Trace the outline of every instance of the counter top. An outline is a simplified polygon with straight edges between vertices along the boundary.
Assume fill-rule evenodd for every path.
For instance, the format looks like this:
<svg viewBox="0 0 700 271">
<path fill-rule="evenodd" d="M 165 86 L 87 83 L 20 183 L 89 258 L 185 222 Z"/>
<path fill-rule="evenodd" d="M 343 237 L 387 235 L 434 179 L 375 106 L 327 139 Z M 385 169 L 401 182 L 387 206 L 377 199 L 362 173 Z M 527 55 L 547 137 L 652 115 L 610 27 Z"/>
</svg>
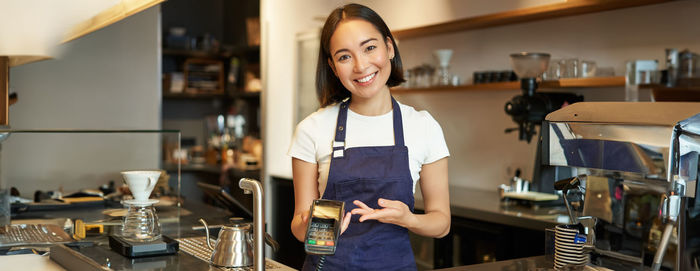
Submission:
<svg viewBox="0 0 700 271">
<path fill-rule="evenodd" d="M 107 234 L 90 237 L 82 241 L 91 241 L 82 246 L 74 247 L 73 249 L 90 258 L 102 266 L 108 266 L 115 270 L 224 270 L 212 266 L 208 263 L 193 256 L 181 250 L 174 255 L 159 256 L 130 259 L 120 255 L 110 249 L 108 243 Z M 160 221 L 162 234 L 172 238 L 195 237 L 204 235 L 204 231 L 195 231 L 191 227 L 200 225 L 197 220 L 201 217 L 205 219 L 211 226 L 226 223 L 230 214 L 224 210 L 207 205 L 197 204 L 193 202 L 186 202 L 181 209 L 174 206 L 157 206 L 156 210 Z M 113 222 L 119 218 L 106 215 L 112 210 L 104 207 L 83 208 L 21 213 L 14 219 L 48 219 L 59 218 L 82 219 L 88 222 Z M 267 258 L 267 263 L 276 266 L 271 270 L 294 270 L 282 264 Z M 115 229 L 105 226 L 105 232 L 110 232 Z M 18 255 L 0 257 L 14 257 Z"/>
<path fill-rule="evenodd" d="M 501 270 L 516 271 L 548 270 L 553 270 L 553 261 L 544 256 L 535 256 L 537 257 L 532 257 L 501 261 L 457 267 L 442 269 L 437 269 L 444 271 L 497 271 Z"/>
<path fill-rule="evenodd" d="M 442 271 L 546 271 L 555 270 L 552 255 L 542 255 L 540 256 L 530 257 L 508 260 L 486 263 L 463 266 L 440 269 L 436 269 Z M 602 266 L 590 263 L 579 269 L 572 269 L 570 270 L 593 271 L 631 270 L 639 270 L 639 266 L 629 264 L 618 260 L 611 259 L 607 261 L 601 261 Z"/>
<path fill-rule="evenodd" d="M 568 217 L 564 206 L 550 207 L 542 207 L 538 208 L 516 205 L 511 202 L 504 202 L 500 200 L 497 191 L 478 190 L 469 188 L 457 187 L 450 187 L 449 192 L 451 207 L 451 214 L 455 216 L 511 226 L 543 231 L 546 228 L 551 228 L 558 224 L 568 223 Z M 415 209 L 423 209 L 424 204 L 419 190 L 417 189 L 416 194 Z"/>
</svg>

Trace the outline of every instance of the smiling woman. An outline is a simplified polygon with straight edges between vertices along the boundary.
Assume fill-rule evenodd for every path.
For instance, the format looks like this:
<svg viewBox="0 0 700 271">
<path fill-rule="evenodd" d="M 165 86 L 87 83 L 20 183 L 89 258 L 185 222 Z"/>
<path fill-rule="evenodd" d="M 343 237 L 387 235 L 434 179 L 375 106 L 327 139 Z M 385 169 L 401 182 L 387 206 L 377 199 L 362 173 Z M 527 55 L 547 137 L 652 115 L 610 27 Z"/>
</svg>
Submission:
<svg viewBox="0 0 700 271">
<path fill-rule="evenodd" d="M 289 151 L 292 161 L 295 197 L 295 209 L 291 227 L 293 233 L 298 240 L 303 240 L 309 217 L 309 207 L 312 201 L 319 198 L 343 201 L 345 205 L 342 227 L 335 254 L 322 260 L 314 255 L 307 256 L 302 270 L 310 270 L 320 267 L 330 270 L 415 270 L 416 266 L 408 236 L 409 230 L 417 234 L 432 237 L 445 237 L 450 228 L 447 164 L 448 151 L 441 128 L 427 111 L 416 111 L 413 107 L 398 103 L 391 95 L 389 88 L 404 82 L 400 53 L 386 23 L 374 11 L 362 5 L 348 4 L 331 12 L 322 30 L 316 81 L 318 98 L 322 108 L 299 123 Z M 425 214 L 413 214 L 415 187 L 419 179 L 425 205 Z"/>
</svg>

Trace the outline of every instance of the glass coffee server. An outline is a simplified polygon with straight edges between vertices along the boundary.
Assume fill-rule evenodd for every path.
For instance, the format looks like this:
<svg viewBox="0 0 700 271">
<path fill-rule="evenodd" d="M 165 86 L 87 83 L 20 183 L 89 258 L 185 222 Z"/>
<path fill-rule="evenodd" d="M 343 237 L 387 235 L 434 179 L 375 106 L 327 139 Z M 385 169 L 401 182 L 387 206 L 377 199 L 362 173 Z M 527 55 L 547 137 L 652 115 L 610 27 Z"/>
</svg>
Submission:
<svg viewBox="0 0 700 271">
<path fill-rule="evenodd" d="M 167 248 L 182 234 L 181 217 L 185 211 L 181 194 L 181 133 L 176 130 L 73 130 L 63 129 L 41 130 L 23 130 L 0 127 L 0 250 L 0 255 L 22 250 L 18 247 L 30 247 L 38 252 L 51 250 L 52 260 L 55 247 L 61 246 L 92 259 L 99 265 L 120 269 L 138 269 L 139 265 L 156 263 L 169 265 L 182 264 L 180 257 L 161 258 L 157 257 L 143 258 L 136 262 L 126 257 L 113 257 L 117 251 L 111 242 L 114 237 L 121 237 L 137 245 L 149 242 L 164 242 Z M 147 186 L 139 186 L 144 179 Z M 136 178 L 129 179 L 134 171 Z"/>
</svg>

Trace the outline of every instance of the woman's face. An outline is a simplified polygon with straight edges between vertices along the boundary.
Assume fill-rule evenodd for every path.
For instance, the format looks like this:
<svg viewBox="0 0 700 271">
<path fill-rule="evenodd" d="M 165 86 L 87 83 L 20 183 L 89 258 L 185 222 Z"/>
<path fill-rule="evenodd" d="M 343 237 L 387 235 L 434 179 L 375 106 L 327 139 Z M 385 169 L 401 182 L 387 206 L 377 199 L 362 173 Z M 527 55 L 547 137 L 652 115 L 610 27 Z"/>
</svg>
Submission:
<svg viewBox="0 0 700 271">
<path fill-rule="evenodd" d="M 391 73 L 391 66 L 390 59 L 394 57 L 394 50 L 390 39 L 386 38 L 369 22 L 359 19 L 351 19 L 340 22 L 330 40 L 330 55 L 329 64 L 340 81 L 355 97 L 366 98 L 374 97 L 379 92 L 384 90 L 388 91 L 387 81 Z"/>
</svg>

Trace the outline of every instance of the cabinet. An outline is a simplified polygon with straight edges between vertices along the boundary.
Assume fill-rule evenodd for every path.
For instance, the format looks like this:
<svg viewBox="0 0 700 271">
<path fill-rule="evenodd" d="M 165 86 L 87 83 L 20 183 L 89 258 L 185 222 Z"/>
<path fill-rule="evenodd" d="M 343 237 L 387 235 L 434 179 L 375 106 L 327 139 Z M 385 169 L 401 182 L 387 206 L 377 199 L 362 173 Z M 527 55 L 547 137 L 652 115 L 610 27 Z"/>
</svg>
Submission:
<svg viewBox="0 0 700 271">
<path fill-rule="evenodd" d="M 162 55 L 162 124 L 165 129 L 181 130 L 182 151 L 176 154 L 166 151 L 178 142 L 164 142 L 166 164 L 175 155 L 183 160 L 183 168 L 188 174 L 186 180 L 193 189 L 197 190 L 196 182 L 228 187 L 232 190 L 240 190 L 237 185 L 223 180 L 229 172 L 245 172 L 246 177 L 259 178 L 261 156 L 260 131 L 260 77 L 259 0 L 233 1 L 209 0 L 194 1 L 182 0 L 169 0 L 161 5 L 163 42 Z M 200 193 L 194 193 L 194 200 L 204 200 Z"/>
</svg>

